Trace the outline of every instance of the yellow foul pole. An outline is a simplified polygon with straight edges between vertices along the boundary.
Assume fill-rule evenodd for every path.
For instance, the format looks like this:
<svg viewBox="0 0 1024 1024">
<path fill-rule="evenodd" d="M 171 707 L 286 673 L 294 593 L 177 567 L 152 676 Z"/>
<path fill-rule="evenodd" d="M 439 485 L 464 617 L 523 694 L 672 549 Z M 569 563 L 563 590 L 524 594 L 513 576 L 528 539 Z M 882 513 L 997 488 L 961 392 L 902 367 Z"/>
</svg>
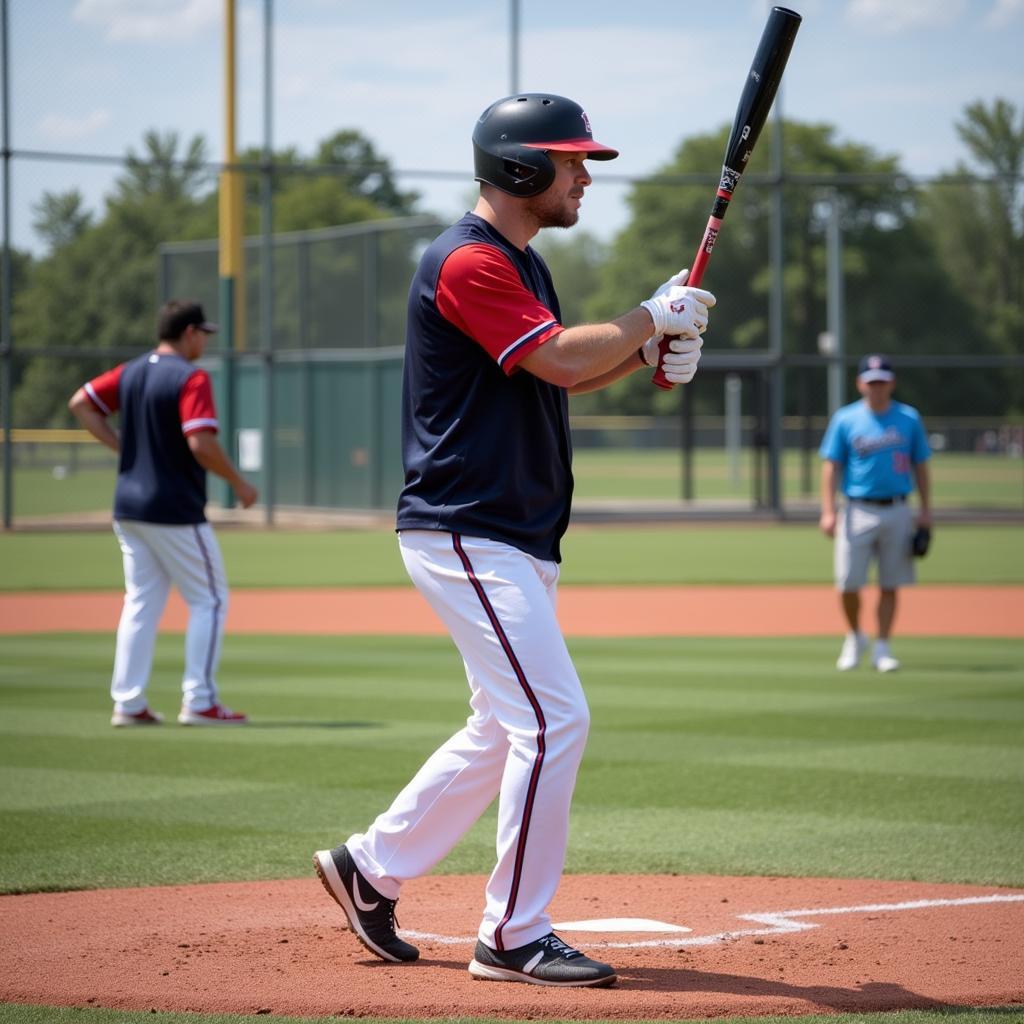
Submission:
<svg viewBox="0 0 1024 1024">
<path fill-rule="evenodd" d="M 235 102 L 236 66 L 236 33 L 235 0 L 224 0 L 225 8 L 224 41 L 224 96 L 225 102 L 224 169 L 219 177 L 219 317 L 221 324 L 223 376 L 219 416 L 223 443 L 230 456 L 237 460 L 236 442 L 235 353 L 245 350 L 243 236 L 243 177 L 233 166 L 237 163 Z M 232 488 L 219 483 L 223 507 L 234 507 L 234 494 Z"/>
</svg>

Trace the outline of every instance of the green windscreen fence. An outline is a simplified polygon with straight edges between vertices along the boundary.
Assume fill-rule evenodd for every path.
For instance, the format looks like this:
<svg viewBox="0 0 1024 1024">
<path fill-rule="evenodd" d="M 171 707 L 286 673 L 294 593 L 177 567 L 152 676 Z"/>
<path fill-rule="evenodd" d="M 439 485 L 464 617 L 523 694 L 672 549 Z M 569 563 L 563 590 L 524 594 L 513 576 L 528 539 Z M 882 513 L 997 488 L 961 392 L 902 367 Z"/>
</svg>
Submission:
<svg viewBox="0 0 1024 1024">
<path fill-rule="evenodd" d="M 269 261 L 261 237 L 245 240 L 245 336 L 242 351 L 226 352 L 222 336 L 215 336 L 204 363 L 213 378 L 224 439 L 246 475 L 274 505 L 334 509 L 379 509 L 393 506 L 402 483 L 400 440 L 400 392 L 408 286 L 423 248 L 444 226 L 430 217 L 408 217 L 272 236 Z M 161 295 L 199 298 L 211 318 L 220 319 L 216 241 L 164 245 L 160 251 Z M 219 503 L 229 499 L 226 486 L 211 476 L 210 497 Z M 273 300 L 267 304 L 264 277 L 269 281 Z"/>
</svg>

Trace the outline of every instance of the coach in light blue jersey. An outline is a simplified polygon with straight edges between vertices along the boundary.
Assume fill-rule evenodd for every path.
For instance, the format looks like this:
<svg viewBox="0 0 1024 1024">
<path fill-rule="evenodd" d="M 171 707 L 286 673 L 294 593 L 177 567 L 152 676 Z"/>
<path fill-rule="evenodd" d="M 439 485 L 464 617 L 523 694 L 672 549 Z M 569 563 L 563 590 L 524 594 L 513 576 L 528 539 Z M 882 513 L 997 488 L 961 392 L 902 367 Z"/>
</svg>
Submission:
<svg viewBox="0 0 1024 1024">
<path fill-rule="evenodd" d="M 921 417 L 914 407 L 892 400 L 896 377 L 886 356 L 868 355 L 861 361 L 856 384 L 863 399 L 839 409 L 830 421 L 819 451 L 823 460 L 821 531 L 835 539 L 835 576 L 848 629 L 836 667 L 843 671 L 858 667 L 868 641 L 860 626 L 860 589 L 865 585 L 870 562 L 877 559 L 880 596 L 877 614 L 878 631 L 871 662 L 876 670 L 888 673 L 900 667 L 889 646 L 896 609 L 898 588 L 916 580 L 910 542 L 915 526 L 931 528 L 929 460 L 930 451 Z M 907 502 L 916 485 L 920 508 L 915 518 Z M 839 514 L 836 507 L 836 489 L 841 489 L 847 501 Z"/>
</svg>

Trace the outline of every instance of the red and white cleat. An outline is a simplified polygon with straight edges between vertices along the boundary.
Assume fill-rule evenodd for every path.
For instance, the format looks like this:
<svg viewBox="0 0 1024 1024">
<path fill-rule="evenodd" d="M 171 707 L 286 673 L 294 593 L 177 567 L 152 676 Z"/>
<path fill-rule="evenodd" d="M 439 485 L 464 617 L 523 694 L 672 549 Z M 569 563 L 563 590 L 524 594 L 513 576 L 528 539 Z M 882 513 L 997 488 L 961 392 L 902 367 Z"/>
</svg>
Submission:
<svg viewBox="0 0 1024 1024">
<path fill-rule="evenodd" d="M 133 713 L 114 711 L 111 720 L 111 725 L 115 727 L 126 727 L 160 725 L 164 720 L 163 715 L 146 708 L 139 712 Z"/>
<path fill-rule="evenodd" d="M 248 723 L 248 717 L 243 713 L 233 711 L 219 704 L 215 704 L 209 709 L 202 711 L 196 711 L 183 708 L 178 716 L 178 722 L 183 725 L 210 726 L 242 725 Z"/>
</svg>

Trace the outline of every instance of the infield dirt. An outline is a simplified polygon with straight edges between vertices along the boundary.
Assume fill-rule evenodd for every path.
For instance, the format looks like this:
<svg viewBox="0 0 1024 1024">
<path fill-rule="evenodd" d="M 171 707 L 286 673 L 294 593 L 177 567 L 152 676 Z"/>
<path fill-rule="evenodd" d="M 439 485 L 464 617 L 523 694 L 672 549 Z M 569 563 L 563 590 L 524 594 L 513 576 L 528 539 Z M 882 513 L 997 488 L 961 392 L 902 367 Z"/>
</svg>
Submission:
<svg viewBox="0 0 1024 1024">
<path fill-rule="evenodd" d="M 577 636 L 783 636 L 840 635 L 842 629 L 837 594 L 829 586 L 628 586 L 564 586 L 559 589 L 559 617 L 566 634 Z M 410 587 L 367 587 L 347 589 L 313 589 L 233 590 L 230 597 L 227 629 L 237 633 L 347 634 L 381 635 L 386 634 L 443 635 L 445 630 L 423 598 Z M 897 635 L 1024 637 L 1024 586 L 923 586 L 901 590 L 896 627 Z M 123 597 L 116 591 L 83 592 L 12 592 L 0 595 L 0 633 L 18 634 L 57 631 L 115 631 Z M 188 614 L 176 591 L 171 597 L 161 625 L 167 630 L 182 631 Z M 868 590 L 865 596 L 866 622 L 873 615 L 874 597 Z"/>
<path fill-rule="evenodd" d="M 344 917 L 311 874 L 295 880 L 0 897 L 0 1001 L 147 1010 L 398 1017 L 502 1017 L 516 1019 L 652 1019 L 987 1006 L 1024 1006 L 1024 890 L 872 880 L 659 876 L 565 876 L 551 911 L 565 939 L 616 966 L 621 980 L 612 990 L 563 990 L 472 980 L 467 971 L 485 880 L 475 876 L 430 876 L 407 884 L 399 910 L 407 937 L 422 948 L 418 964 L 395 966 L 372 959 L 344 928 Z M 572 635 L 825 635 L 838 632 L 835 594 L 826 587 L 632 588 L 568 587 L 561 589 L 560 619 Z M 424 601 L 412 589 L 368 588 L 354 591 L 235 591 L 227 627 L 237 632 L 441 633 Z M 1024 637 L 1024 587 L 921 587 L 905 593 L 897 626 L 902 634 Z M 0 632 L 20 633 L 62 630 L 114 630 L 122 595 L 107 593 L 0 595 Z M 183 629 L 185 609 L 177 600 L 168 607 L 164 627 Z"/>
<path fill-rule="evenodd" d="M 567 940 L 616 965 L 620 979 L 615 989 L 563 990 L 472 980 L 468 972 L 485 879 L 473 876 L 433 876 L 407 883 L 398 909 L 408 938 L 422 948 L 419 963 L 393 966 L 371 958 L 344 928 L 344 917 L 311 873 L 305 880 L 0 897 L 0 1001 L 153 1010 L 358 1016 L 655 1019 L 923 1008 L 1024 1005 L 1024 891 L 864 880 L 655 876 L 566 876 L 551 909 Z M 587 919 L 638 918 L 689 931 L 583 931 Z"/>
</svg>

